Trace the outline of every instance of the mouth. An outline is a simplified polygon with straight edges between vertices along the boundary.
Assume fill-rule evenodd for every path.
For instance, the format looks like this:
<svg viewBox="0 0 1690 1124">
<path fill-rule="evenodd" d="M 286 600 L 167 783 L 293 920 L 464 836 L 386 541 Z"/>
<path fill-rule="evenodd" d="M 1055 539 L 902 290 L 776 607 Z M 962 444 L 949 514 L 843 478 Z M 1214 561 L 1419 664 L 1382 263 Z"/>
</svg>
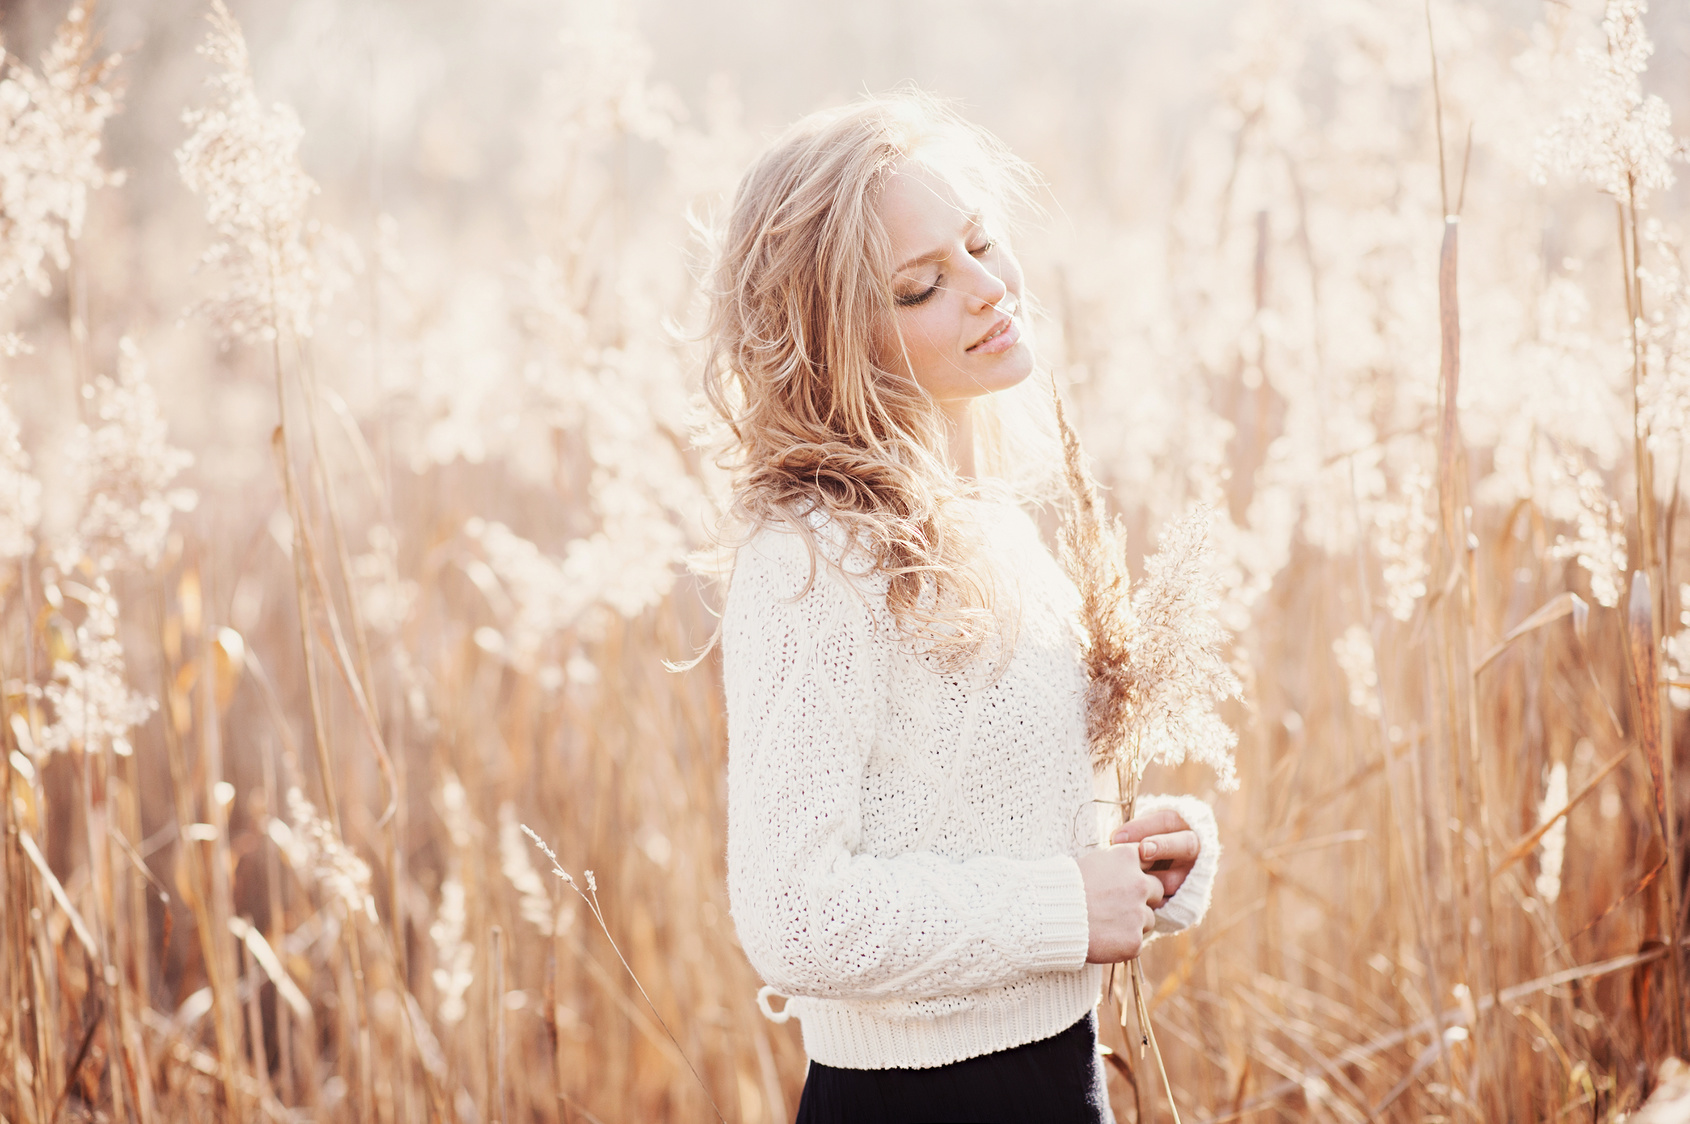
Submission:
<svg viewBox="0 0 1690 1124">
<path fill-rule="evenodd" d="M 1003 351 L 1014 345 L 1019 340 L 1020 332 L 1013 316 L 1003 316 L 996 321 L 990 330 L 966 350 L 969 354 L 988 354 Z"/>
</svg>

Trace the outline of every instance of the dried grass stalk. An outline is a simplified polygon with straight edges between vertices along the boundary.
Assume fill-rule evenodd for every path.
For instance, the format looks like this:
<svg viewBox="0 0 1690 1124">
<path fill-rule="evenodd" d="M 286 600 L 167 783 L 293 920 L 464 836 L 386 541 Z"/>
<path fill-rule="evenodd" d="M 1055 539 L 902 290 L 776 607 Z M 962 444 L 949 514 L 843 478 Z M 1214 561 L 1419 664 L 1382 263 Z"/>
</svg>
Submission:
<svg viewBox="0 0 1690 1124">
<path fill-rule="evenodd" d="M 1088 674 L 1087 721 L 1095 765 L 1114 767 L 1123 820 L 1131 819 L 1144 769 L 1156 758 L 1175 765 L 1190 757 L 1214 767 L 1223 788 L 1237 785 L 1232 751 L 1238 738 L 1214 713 L 1215 704 L 1238 695 L 1240 683 L 1220 655 L 1226 635 L 1211 615 L 1218 597 L 1206 547 L 1207 513 L 1199 508 L 1164 535 L 1159 552 L 1147 562 L 1145 583 L 1132 591 L 1126 563 L 1126 534 L 1119 515 L 1106 519 L 1096 485 L 1085 467 L 1082 449 L 1053 385 L 1071 507 L 1059 538 L 1061 559 L 1081 594 L 1081 618 L 1085 629 L 1084 660 Z M 1168 1071 L 1151 1024 L 1141 962 L 1135 959 L 1128 972 L 1142 1043 L 1153 1056 L 1177 1124 L 1180 1119 Z M 1141 1121 L 1153 1110 L 1144 1083 L 1134 1080 Z M 1118 993 L 1123 1027 L 1126 1019 L 1126 998 Z"/>
<path fill-rule="evenodd" d="M 1208 512 L 1199 507 L 1164 532 L 1158 552 L 1146 561 L 1144 581 L 1132 589 L 1126 562 L 1127 535 L 1119 516 L 1105 517 L 1096 484 L 1086 469 L 1079 438 L 1070 425 L 1058 393 L 1056 403 L 1070 503 L 1059 541 L 1062 562 L 1080 592 L 1085 664 L 1088 673 L 1087 722 L 1095 765 L 1116 767 L 1124 816 L 1130 818 L 1144 769 L 1155 759 L 1174 766 L 1192 758 L 1213 768 L 1223 789 L 1237 786 L 1233 752 L 1238 736 L 1216 715 L 1215 706 L 1240 694 L 1239 681 L 1221 654 L 1229 636 L 1213 617 L 1219 594 L 1207 544 Z"/>
</svg>

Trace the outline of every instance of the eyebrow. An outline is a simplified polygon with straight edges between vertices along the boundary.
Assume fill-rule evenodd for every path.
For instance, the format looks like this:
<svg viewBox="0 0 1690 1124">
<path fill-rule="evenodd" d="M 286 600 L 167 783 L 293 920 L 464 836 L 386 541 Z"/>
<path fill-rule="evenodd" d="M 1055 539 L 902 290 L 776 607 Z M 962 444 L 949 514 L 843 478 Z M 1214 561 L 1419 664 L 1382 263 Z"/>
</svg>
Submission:
<svg viewBox="0 0 1690 1124">
<path fill-rule="evenodd" d="M 899 266 L 893 271 L 894 275 L 901 274 L 913 267 L 946 258 L 950 252 L 948 247 L 927 252 L 917 257 L 913 258 Z M 982 216 L 981 212 L 974 212 L 965 222 L 961 230 L 965 234 L 981 225 Z"/>
</svg>

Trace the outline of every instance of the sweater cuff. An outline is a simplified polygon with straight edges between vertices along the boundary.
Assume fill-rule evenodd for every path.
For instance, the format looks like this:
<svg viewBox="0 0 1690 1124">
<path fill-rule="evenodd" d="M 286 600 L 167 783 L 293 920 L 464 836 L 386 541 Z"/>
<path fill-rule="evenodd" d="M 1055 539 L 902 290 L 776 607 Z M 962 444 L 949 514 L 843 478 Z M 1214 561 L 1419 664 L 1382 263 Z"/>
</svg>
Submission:
<svg viewBox="0 0 1690 1124">
<path fill-rule="evenodd" d="M 1084 966 L 1089 946 L 1089 925 L 1084 884 L 1076 860 L 1066 855 L 1030 862 L 1028 893 L 1016 911 L 1020 916 L 1008 930 L 1026 935 L 1010 953 L 1027 972 L 1074 971 Z"/>
<path fill-rule="evenodd" d="M 1178 812 L 1199 838 L 1200 848 L 1196 862 L 1177 892 L 1156 910 L 1155 935 L 1169 935 L 1192 927 L 1201 922 L 1209 907 L 1221 853 L 1218 828 L 1212 809 L 1206 802 L 1189 795 L 1156 794 L 1140 797 L 1134 814 L 1140 815 L 1168 807 Z"/>
</svg>

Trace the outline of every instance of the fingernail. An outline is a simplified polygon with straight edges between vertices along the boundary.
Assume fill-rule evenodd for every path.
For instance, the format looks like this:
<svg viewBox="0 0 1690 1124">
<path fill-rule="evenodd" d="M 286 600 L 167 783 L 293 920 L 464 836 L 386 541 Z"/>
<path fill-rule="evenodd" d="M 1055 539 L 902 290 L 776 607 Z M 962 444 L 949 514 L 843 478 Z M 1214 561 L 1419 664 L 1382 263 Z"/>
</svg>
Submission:
<svg viewBox="0 0 1690 1124">
<path fill-rule="evenodd" d="M 1153 858 L 1157 850 L 1157 844 L 1148 841 L 1140 845 L 1141 858 Z"/>
</svg>

